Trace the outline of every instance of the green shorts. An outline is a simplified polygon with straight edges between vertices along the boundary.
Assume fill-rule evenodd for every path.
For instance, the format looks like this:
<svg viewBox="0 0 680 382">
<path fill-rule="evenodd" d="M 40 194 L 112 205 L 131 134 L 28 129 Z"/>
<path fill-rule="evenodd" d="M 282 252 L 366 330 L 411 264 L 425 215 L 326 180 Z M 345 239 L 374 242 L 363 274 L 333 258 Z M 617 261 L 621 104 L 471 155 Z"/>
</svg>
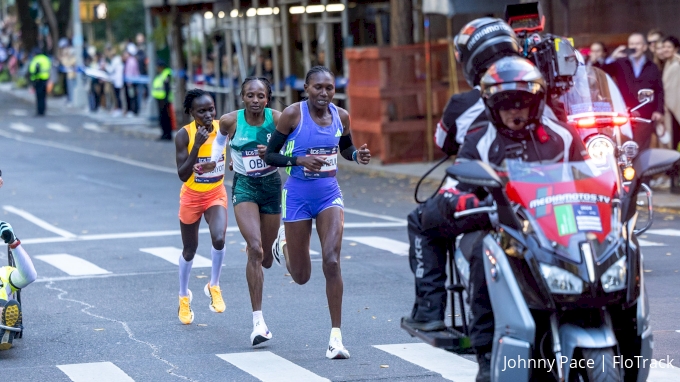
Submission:
<svg viewBox="0 0 680 382">
<path fill-rule="evenodd" d="M 251 177 L 236 173 L 234 174 L 232 190 L 232 202 L 234 206 L 243 202 L 251 202 L 258 205 L 260 214 L 281 214 L 281 178 L 278 171 L 270 175 L 259 177 Z"/>
</svg>

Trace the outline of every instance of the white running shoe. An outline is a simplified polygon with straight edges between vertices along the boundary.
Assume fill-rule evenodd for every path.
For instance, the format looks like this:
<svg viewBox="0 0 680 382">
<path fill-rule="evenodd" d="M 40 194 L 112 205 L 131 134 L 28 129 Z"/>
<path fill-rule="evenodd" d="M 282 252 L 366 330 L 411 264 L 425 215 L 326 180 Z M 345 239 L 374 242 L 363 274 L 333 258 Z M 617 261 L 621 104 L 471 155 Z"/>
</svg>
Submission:
<svg viewBox="0 0 680 382">
<path fill-rule="evenodd" d="M 349 359 L 350 355 L 348 351 L 344 346 L 339 338 L 332 338 L 329 342 L 328 348 L 326 353 L 326 357 L 330 359 Z"/>
<path fill-rule="evenodd" d="M 277 237 L 272 246 L 272 253 L 276 262 L 280 266 L 282 266 L 282 258 L 285 263 L 285 255 L 284 257 L 283 247 L 286 243 L 285 229 L 283 225 L 279 229 Z"/>
<path fill-rule="evenodd" d="M 250 337 L 252 346 L 258 345 L 271 339 L 272 338 L 272 334 L 268 329 L 266 325 L 262 321 L 258 321 L 255 325 Z"/>
</svg>

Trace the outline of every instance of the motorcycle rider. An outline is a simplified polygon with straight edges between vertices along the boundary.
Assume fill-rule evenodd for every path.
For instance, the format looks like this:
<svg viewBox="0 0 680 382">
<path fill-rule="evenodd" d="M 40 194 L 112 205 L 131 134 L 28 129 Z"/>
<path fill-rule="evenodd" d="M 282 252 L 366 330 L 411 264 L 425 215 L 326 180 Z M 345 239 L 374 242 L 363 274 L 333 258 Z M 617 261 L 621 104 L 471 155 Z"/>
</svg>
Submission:
<svg viewBox="0 0 680 382">
<path fill-rule="evenodd" d="M 520 57 L 506 57 L 493 64 L 480 80 L 481 92 L 489 124 L 467 135 L 456 160 L 480 160 L 498 168 L 507 157 L 531 162 L 554 163 L 564 161 L 581 161 L 587 158 L 587 152 L 577 133 L 572 127 L 547 117 L 544 113 L 547 89 L 542 75 L 533 63 Z M 472 318 L 469 329 L 471 343 L 476 353 L 479 366 L 477 382 L 490 381 L 490 369 L 494 324 L 493 313 L 485 280 L 481 239 L 474 248 L 470 264 L 470 283 L 469 290 Z M 485 196 L 484 191 L 460 184 L 444 193 L 451 196 L 428 201 L 421 210 L 418 221 L 414 222 L 415 217 L 409 215 L 409 224 L 419 223 L 422 228 L 444 231 L 451 235 L 489 228 L 486 214 L 472 215 L 452 222 L 454 212 L 477 206 Z M 443 217 L 447 217 L 449 222 L 443 227 L 437 227 L 436 223 Z"/>
<path fill-rule="evenodd" d="M 519 43 L 512 28 L 501 19 L 487 17 L 474 20 L 464 26 L 455 38 L 456 59 L 462 66 L 465 79 L 473 89 L 467 92 L 456 94 L 451 97 L 446 106 L 435 131 L 435 143 L 446 155 L 456 155 L 469 129 L 488 122 L 481 96 L 479 80 L 490 65 L 501 58 L 519 54 Z M 444 318 L 446 303 L 446 252 L 452 245 L 456 235 L 448 235 L 446 229 L 449 219 L 447 215 L 442 215 L 439 221 L 431 220 L 432 226 L 440 229 L 425 229 L 416 221 L 425 206 L 420 206 L 409 215 L 409 220 L 414 222 L 408 226 L 410 243 L 409 257 L 412 270 L 415 276 L 416 300 L 410 317 L 403 318 L 410 326 L 423 331 L 437 331 L 445 328 Z M 446 199 L 450 197 L 447 191 L 453 187 L 447 182 L 433 199 Z M 428 206 L 437 205 L 431 202 Z"/>
</svg>

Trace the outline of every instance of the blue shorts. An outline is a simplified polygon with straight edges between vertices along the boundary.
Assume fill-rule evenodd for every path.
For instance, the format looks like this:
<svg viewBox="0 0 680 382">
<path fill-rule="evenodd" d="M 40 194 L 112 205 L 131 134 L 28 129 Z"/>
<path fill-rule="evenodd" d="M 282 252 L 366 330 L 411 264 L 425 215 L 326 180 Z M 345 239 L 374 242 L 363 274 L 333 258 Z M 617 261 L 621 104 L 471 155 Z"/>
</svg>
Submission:
<svg viewBox="0 0 680 382">
<path fill-rule="evenodd" d="M 291 176 L 287 180 L 282 190 L 282 220 L 285 222 L 291 222 L 315 219 L 320 212 L 331 207 L 335 207 L 344 208 L 344 204 L 341 191 L 335 177 L 323 178 L 308 180 L 301 180 Z"/>
</svg>

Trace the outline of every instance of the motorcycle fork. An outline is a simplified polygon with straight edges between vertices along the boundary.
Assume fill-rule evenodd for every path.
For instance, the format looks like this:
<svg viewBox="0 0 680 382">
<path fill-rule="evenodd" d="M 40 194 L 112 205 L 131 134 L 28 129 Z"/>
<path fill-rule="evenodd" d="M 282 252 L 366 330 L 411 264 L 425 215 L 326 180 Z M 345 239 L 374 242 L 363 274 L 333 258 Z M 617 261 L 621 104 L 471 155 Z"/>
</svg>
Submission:
<svg viewBox="0 0 680 382">
<path fill-rule="evenodd" d="M 558 324 L 557 317 L 557 313 L 552 313 L 550 317 L 550 329 L 552 337 L 553 351 L 556 361 L 556 365 L 560 365 L 561 353 L 561 345 L 559 337 Z M 564 374 L 562 368 L 558 366 L 556 369 L 558 374 L 558 382 L 564 382 Z"/>
<path fill-rule="evenodd" d="M 463 295 L 464 287 L 461 283 L 461 278 L 455 265 L 454 267 L 455 257 L 455 247 L 452 242 L 448 249 L 448 272 L 449 286 L 451 302 L 450 306 L 451 326 L 455 329 L 463 333 L 468 336 L 467 315 L 464 304 Z M 461 325 L 460 327 L 456 325 L 456 309 L 455 307 L 457 299 L 459 306 L 461 321 Z"/>
</svg>

